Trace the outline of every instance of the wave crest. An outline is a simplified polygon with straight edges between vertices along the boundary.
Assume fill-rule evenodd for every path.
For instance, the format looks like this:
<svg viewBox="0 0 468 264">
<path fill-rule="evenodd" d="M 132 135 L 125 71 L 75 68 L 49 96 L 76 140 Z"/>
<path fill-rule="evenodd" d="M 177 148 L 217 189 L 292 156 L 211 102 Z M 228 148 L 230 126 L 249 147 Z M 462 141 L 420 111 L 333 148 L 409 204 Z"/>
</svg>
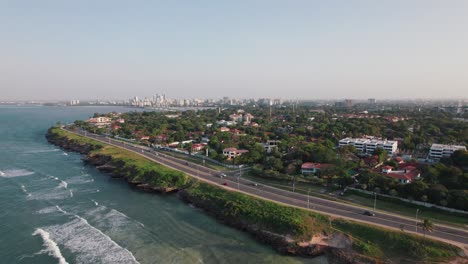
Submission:
<svg viewBox="0 0 468 264">
<path fill-rule="evenodd" d="M 36 235 L 40 235 L 44 241 L 43 244 L 46 248 L 42 250 L 37 253 L 38 254 L 46 253 L 58 259 L 59 260 L 59 264 L 68 264 L 68 263 L 61 253 L 61 252 L 56 242 L 50 238 L 50 234 L 46 231 L 40 228 L 37 228 L 32 235 L 34 236 Z"/>
<path fill-rule="evenodd" d="M 26 176 L 34 174 L 34 172 L 23 169 L 12 169 L 10 170 L 0 171 L 0 175 L 1 177 L 10 178 Z"/>
</svg>

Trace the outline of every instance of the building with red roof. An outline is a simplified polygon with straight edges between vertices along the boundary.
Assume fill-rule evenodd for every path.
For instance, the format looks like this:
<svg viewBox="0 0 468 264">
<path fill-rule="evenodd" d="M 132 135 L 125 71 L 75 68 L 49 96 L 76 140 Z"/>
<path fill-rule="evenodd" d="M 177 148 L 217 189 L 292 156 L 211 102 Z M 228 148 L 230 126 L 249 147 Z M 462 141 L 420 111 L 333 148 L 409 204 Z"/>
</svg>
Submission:
<svg viewBox="0 0 468 264">
<path fill-rule="evenodd" d="M 385 166 L 383 167 L 382 168 L 382 174 L 385 176 L 398 180 L 399 183 L 404 184 L 410 183 L 416 179 L 420 177 L 420 172 L 413 166 L 406 166 L 404 167 L 400 170 L 393 170 L 393 166 Z"/>
<path fill-rule="evenodd" d="M 301 173 L 304 175 L 308 175 L 315 174 L 326 168 L 328 168 L 330 165 L 331 164 L 319 163 L 306 162 L 301 165 Z"/>
</svg>

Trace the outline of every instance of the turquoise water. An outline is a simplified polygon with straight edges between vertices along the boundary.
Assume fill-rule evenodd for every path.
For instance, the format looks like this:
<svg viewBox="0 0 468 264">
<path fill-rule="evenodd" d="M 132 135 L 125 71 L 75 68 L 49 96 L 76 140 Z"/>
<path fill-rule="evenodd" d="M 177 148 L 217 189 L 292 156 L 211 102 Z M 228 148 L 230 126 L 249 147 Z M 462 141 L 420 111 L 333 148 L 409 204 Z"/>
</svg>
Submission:
<svg viewBox="0 0 468 264">
<path fill-rule="evenodd" d="M 221 224 L 201 211 L 182 202 L 174 195 L 155 195 L 142 192 L 119 180 L 113 179 L 90 166 L 84 165 L 79 154 L 66 152 L 48 143 L 44 137 L 47 128 L 59 121 L 64 123 L 87 118 L 95 112 L 128 111 L 132 109 L 112 107 L 44 107 L 34 106 L 26 107 L 0 106 L 0 238 L 0 263 L 206 263 L 327 263 L 326 258 L 305 259 L 281 256 L 267 246 L 258 243 L 247 234 Z"/>
</svg>

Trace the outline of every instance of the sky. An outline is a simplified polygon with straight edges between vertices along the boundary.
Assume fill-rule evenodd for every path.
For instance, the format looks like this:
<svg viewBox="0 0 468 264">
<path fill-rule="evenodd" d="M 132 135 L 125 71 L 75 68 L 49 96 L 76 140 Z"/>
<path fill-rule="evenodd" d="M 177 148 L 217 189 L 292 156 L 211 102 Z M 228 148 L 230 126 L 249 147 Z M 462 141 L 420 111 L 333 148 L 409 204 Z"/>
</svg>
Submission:
<svg viewBox="0 0 468 264">
<path fill-rule="evenodd" d="M 82 0 L 78 1 L 48 0 L 0 0 L 0 100 L 125 99 L 135 96 L 144 97 L 163 93 L 172 98 L 220 98 L 224 96 L 240 98 L 329 99 L 349 99 L 468 98 L 468 1 L 464 0 L 282 0 L 239 0 L 233 1 L 181 0 L 159 1 Z"/>
</svg>

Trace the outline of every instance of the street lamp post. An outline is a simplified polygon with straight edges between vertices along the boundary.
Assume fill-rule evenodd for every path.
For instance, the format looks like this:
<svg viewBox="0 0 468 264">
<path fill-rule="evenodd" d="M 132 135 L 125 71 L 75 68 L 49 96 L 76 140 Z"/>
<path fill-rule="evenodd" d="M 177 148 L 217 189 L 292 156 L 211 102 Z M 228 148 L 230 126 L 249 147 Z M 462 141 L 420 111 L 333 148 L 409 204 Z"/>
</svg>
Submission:
<svg viewBox="0 0 468 264">
<path fill-rule="evenodd" d="M 293 178 L 293 182 L 292 186 L 293 188 L 293 192 L 295 192 L 295 177 L 296 177 L 294 174 Z"/>
<path fill-rule="evenodd" d="M 418 215 L 419 209 L 416 209 L 416 218 L 415 223 L 416 229 L 415 227 L 416 230 L 416 234 L 418 231 Z"/>
<path fill-rule="evenodd" d="M 374 205 L 373 210 L 375 215 L 376 207 L 376 200 L 377 194 L 378 193 L 374 192 Z"/>
<path fill-rule="evenodd" d="M 242 170 L 243 169 L 239 168 L 239 176 L 237 177 L 238 189 L 239 191 L 240 189 L 240 178 L 242 174 Z"/>
</svg>

